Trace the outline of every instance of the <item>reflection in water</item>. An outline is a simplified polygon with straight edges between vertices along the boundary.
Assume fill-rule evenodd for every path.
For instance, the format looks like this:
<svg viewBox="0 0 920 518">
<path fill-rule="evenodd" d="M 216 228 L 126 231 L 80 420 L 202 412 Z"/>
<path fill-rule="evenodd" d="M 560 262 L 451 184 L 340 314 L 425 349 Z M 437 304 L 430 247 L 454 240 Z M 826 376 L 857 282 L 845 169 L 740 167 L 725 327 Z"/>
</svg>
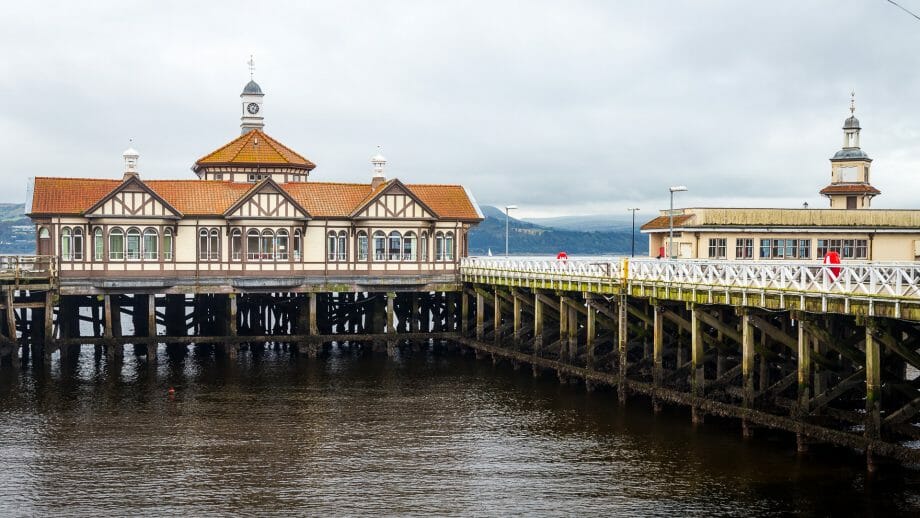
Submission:
<svg viewBox="0 0 920 518">
<path fill-rule="evenodd" d="M 612 394 L 559 385 L 554 378 L 532 379 L 529 369 L 518 372 L 441 349 L 405 350 L 397 360 L 338 346 L 321 360 L 292 359 L 287 352 L 268 348 L 230 363 L 215 357 L 206 349 L 161 347 L 155 368 L 126 351 L 119 374 L 114 374 L 106 359 L 86 347 L 78 360 L 39 373 L 0 371 L 0 514 L 211 514 L 220 512 L 257 513 L 308 510 L 316 513 L 477 514 L 569 514 L 610 512 L 650 515 L 700 514 L 851 513 L 879 514 L 908 513 L 920 500 L 917 474 L 892 471 L 877 480 L 867 480 L 859 456 L 818 448 L 809 457 L 799 458 L 788 438 L 774 442 L 764 430 L 752 441 L 743 441 L 732 425 L 710 424 L 694 429 L 683 411 L 654 416 L 647 402 L 638 400 L 621 410 Z"/>
</svg>

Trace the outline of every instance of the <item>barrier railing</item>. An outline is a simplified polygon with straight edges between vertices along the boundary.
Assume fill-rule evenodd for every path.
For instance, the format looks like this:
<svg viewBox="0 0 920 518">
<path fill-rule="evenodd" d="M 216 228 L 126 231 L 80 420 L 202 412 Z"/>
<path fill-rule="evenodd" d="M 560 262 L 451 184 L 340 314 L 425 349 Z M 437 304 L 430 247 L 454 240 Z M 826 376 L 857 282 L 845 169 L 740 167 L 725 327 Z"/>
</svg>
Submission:
<svg viewBox="0 0 920 518">
<path fill-rule="evenodd" d="M 548 258 L 499 258 L 472 257 L 461 260 L 461 275 L 497 276 L 516 280 L 603 282 L 611 283 L 626 282 L 658 283 L 691 287 L 712 287 L 787 291 L 806 293 L 920 299 L 920 263 L 889 263 L 847 262 L 837 265 L 826 265 L 816 262 L 696 260 L 677 260 L 641 258 L 597 257 L 561 261 Z"/>
<path fill-rule="evenodd" d="M 14 255 L 0 255 L 0 280 L 5 281 L 33 280 L 52 279 L 57 277 L 57 269 L 56 258 L 52 256 Z"/>
</svg>

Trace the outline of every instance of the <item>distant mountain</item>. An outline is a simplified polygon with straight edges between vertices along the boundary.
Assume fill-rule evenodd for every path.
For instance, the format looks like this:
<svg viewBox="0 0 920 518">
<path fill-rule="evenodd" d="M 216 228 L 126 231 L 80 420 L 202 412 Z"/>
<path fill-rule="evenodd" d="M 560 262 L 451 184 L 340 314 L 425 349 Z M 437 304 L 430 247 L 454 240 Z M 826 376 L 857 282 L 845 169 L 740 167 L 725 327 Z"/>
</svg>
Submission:
<svg viewBox="0 0 920 518">
<path fill-rule="evenodd" d="M 632 214 L 624 215 L 603 215 L 581 216 L 569 216 L 542 218 L 523 218 L 524 221 L 546 227 L 567 230 L 592 231 L 631 231 L 632 225 Z M 638 213 L 635 222 L 637 229 L 652 218 Z"/>
<path fill-rule="evenodd" d="M 515 255 L 555 255 L 562 250 L 571 255 L 628 254 L 630 251 L 631 223 L 623 228 L 614 228 L 606 230 L 584 230 L 553 227 L 520 220 L 509 217 L 509 252 Z M 493 206 L 481 206 L 485 220 L 470 232 L 470 255 L 485 255 L 490 249 L 494 255 L 504 254 L 505 246 L 505 231 L 506 217 L 503 211 Z M 637 221 L 636 242 L 636 254 L 646 254 L 648 249 L 647 237 L 639 233 Z"/>
<path fill-rule="evenodd" d="M 0 203 L 0 254 L 35 254 L 35 234 L 34 227 L 30 219 L 24 215 L 24 204 Z"/>
</svg>

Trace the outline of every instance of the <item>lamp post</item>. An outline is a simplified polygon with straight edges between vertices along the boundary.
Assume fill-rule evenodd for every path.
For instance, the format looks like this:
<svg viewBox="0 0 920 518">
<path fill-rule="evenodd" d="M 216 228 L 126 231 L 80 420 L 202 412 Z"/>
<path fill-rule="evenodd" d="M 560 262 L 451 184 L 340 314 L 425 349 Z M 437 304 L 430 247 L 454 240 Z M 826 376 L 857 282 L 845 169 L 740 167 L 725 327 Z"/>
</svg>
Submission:
<svg viewBox="0 0 920 518">
<path fill-rule="evenodd" d="M 509 254 L 509 232 L 510 210 L 514 210 L 518 208 L 516 205 L 505 205 L 506 219 L 505 246 L 505 256 L 507 257 Z"/>
<path fill-rule="evenodd" d="M 670 194 L 669 226 L 669 232 L 668 255 L 670 259 L 676 258 L 673 252 L 673 210 L 674 192 L 684 192 L 688 190 L 686 186 L 672 186 L 669 188 Z"/>
<path fill-rule="evenodd" d="M 631 257 L 635 257 L 635 215 L 636 211 L 641 210 L 638 208 L 628 208 L 627 210 L 632 213 L 632 225 L 631 248 Z"/>
</svg>

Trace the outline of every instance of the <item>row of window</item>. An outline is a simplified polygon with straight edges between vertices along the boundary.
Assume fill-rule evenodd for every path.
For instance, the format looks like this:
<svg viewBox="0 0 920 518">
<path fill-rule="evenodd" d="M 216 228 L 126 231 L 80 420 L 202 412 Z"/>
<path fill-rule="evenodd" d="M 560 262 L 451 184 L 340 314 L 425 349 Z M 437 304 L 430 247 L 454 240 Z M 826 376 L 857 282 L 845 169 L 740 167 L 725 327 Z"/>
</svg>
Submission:
<svg viewBox="0 0 920 518">
<path fill-rule="evenodd" d="M 119 228 L 113 228 L 109 234 L 109 260 L 136 260 L 155 261 L 159 259 L 160 246 L 159 235 L 156 229 L 151 228 L 143 229 L 133 227 L 126 230 Z M 82 227 L 63 227 L 61 231 L 61 259 L 83 261 L 85 250 L 84 235 Z M 105 243 L 102 228 L 96 228 L 93 232 L 93 260 L 102 261 L 105 254 Z M 173 235 L 171 229 L 166 229 L 163 234 L 163 258 L 171 261 L 173 253 Z M 42 229 L 41 237 L 47 237 L 47 229 Z"/>
<path fill-rule="evenodd" d="M 292 241 L 287 230 L 248 230 L 245 237 L 245 248 L 241 229 L 233 229 L 230 238 L 230 260 L 239 261 L 245 256 L 248 261 L 287 261 L 290 255 L 296 261 L 300 261 L 303 253 L 303 237 L 300 230 L 294 230 Z M 159 261 L 160 244 L 159 234 L 155 228 L 142 229 L 133 227 L 126 230 L 115 227 L 109 233 L 109 260 L 134 260 Z M 429 236 L 427 232 L 421 232 L 420 244 L 415 232 L 410 231 L 403 234 L 397 231 L 386 234 L 382 231 L 375 231 L 373 235 L 373 245 L 372 256 L 375 261 L 428 261 Z M 61 232 L 61 257 L 65 260 L 84 260 L 84 236 L 82 227 L 62 227 Z M 198 257 L 200 261 L 220 261 L 220 228 L 201 228 L 198 235 Z M 329 231 L 327 238 L 328 261 L 346 261 L 348 256 L 348 241 L 346 231 Z M 436 232 L 435 237 L 435 261 L 450 261 L 454 259 L 454 232 Z M 102 261 L 105 254 L 103 230 L 97 227 L 93 233 L 93 260 Z M 367 232 L 361 230 L 357 234 L 358 261 L 367 261 L 369 256 L 369 241 Z M 164 260 L 172 260 L 174 249 L 173 229 L 165 229 L 163 233 L 162 251 Z M 39 237 L 48 238 L 48 231 L 43 227 Z"/>
<path fill-rule="evenodd" d="M 811 249 L 812 239 L 759 239 L 759 259 L 796 259 L 807 260 L 812 259 Z M 817 239 L 816 258 L 823 258 L 829 251 L 836 251 L 843 259 L 866 259 L 868 255 L 868 241 L 864 239 Z M 754 259 L 754 238 L 735 238 L 735 259 Z M 708 258 L 723 259 L 727 257 L 727 238 L 709 238 L 708 243 Z"/>
</svg>

